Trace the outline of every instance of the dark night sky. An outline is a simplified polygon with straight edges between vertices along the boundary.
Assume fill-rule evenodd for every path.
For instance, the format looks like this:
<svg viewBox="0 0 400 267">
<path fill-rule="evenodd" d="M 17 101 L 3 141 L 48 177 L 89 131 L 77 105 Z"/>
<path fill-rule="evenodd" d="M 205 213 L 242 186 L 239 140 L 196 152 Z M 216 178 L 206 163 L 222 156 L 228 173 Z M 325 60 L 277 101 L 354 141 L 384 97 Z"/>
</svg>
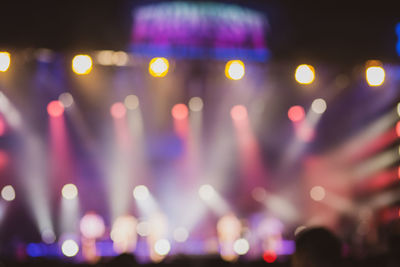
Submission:
<svg viewBox="0 0 400 267">
<path fill-rule="evenodd" d="M 315 1 L 253 0 L 237 1 L 223 1 L 236 3 L 263 11 L 267 14 L 271 27 L 268 36 L 268 42 L 273 55 L 279 59 L 301 60 L 305 59 L 335 61 L 346 63 L 361 61 L 371 58 L 376 58 L 388 61 L 398 61 L 395 51 L 395 44 L 397 40 L 394 29 L 396 22 L 400 22 L 400 8 L 391 1 L 376 1 L 373 5 L 366 1 Z M 88 50 L 93 49 L 124 49 L 129 41 L 129 36 L 131 20 L 131 8 L 139 4 L 158 2 L 153 0 L 141 1 L 128 0 L 98 1 L 89 0 L 79 1 L 36 1 L 8 0 L 1 2 L 0 27 L 0 47 L 8 48 L 23 47 L 46 47 L 64 51 Z"/>
</svg>

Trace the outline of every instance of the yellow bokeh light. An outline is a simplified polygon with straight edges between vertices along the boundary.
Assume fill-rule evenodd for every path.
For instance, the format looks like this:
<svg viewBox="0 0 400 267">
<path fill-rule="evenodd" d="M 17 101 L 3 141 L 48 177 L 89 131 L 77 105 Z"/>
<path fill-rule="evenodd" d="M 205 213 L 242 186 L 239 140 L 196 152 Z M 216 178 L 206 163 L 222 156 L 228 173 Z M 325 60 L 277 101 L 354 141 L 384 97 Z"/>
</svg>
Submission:
<svg viewBox="0 0 400 267">
<path fill-rule="evenodd" d="M 6 52 L 0 52 L 0 72 L 5 72 L 9 69 L 11 61 L 11 57 L 10 53 Z"/>
<path fill-rule="evenodd" d="M 73 58 L 72 63 L 72 68 L 73 72 L 79 75 L 85 75 L 90 73 L 92 69 L 92 65 L 93 65 L 91 57 L 88 55 L 77 55 Z"/>
<path fill-rule="evenodd" d="M 304 64 L 297 66 L 295 73 L 295 79 L 298 83 L 303 84 L 310 84 L 314 81 L 315 77 L 315 71 L 313 66 L 305 64 Z"/>
<path fill-rule="evenodd" d="M 239 60 L 231 60 L 226 63 L 225 70 L 225 74 L 227 78 L 234 80 L 239 80 L 243 78 L 245 73 L 245 66 L 243 62 Z"/>
<path fill-rule="evenodd" d="M 385 70 L 380 66 L 371 66 L 366 69 L 366 77 L 367 83 L 371 86 L 380 86 L 384 83 L 385 79 Z"/>
<path fill-rule="evenodd" d="M 164 77 L 168 72 L 169 67 L 169 63 L 167 59 L 162 57 L 158 57 L 152 59 L 149 64 L 149 72 L 152 76 L 157 77 Z"/>
</svg>

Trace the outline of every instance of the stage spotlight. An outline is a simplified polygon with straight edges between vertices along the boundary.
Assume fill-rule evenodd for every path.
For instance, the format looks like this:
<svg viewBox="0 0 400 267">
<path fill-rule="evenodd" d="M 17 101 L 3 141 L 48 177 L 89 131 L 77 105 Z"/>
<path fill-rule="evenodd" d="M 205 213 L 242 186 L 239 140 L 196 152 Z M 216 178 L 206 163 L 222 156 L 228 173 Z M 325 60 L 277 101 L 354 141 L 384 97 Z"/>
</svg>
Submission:
<svg viewBox="0 0 400 267">
<path fill-rule="evenodd" d="M 396 128 L 395 126 L 396 129 L 396 133 L 399 138 L 400 136 L 400 122 L 399 120 L 396 124 Z"/>
<path fill-rule="evenodd" d="M 157 241 L 156 242 L 154 246 L 154 250 L 158 255 L 163 256 L 167 255 L 169 252 L 171 248 L 169 241 L 165 239 L 161 239 Z"/>
<path fill-rule="evenodd" d="M 66 199 L 72 199 L 76 198 L 78 194 L 78 190 L 76 186 L 73 184 L 67 184 L 63 186 L 62 191 L 62 196 Z"/>
<path fill-rule="evenodd" d="M 60 101 L 56 100 L 52 101 L 47 105 L 47 110 L 48 114 L 52 117 L 58 117 L 62 115 L 64 111 L 64 107 L 62 103 Z"/>
<path fill-rule="evenodd" d="M 1 194 L 2 198 L 6 201 L 12 201 L 14 200 L 16 196 L 14 188 L 10 185 L 5 185 L 1 191 Z"/>
<path fill-rule="evenodd" d="M 140 186 L 136 186 L 133 191 L 133 195 L 136 200 L 145 200 L 149 198 L 149 191 L 147 187 L 143 185 L 138 185 Z"/>
<path fill-rule="evenodd" d="M 366 77 L 367 83 L 371 86 L 380 86 L 384 83 L 385 79 L 385 71 L 382 67 L 378 66 L 371 66 L 366 69 Z"/>
<path fill-rule="evenodd" d="M 305 64 L 302 64 L 297 67 L 295 71 L 295 79 L 298 83 L 303 84 L 310 84 L 314 81 L 315 77 L 315 71 L 313 66 Z"/>
<path fill-rule="evenodd" d="M 125 66 L 127 65 L 129 61 L 129 57 L 128 54 L 122 51 L 117 51 L 112 54 L 112 61 L 114 65 L 119 66 Z"/>
<path fill-rule="evenodd" d="M 189 233 L 187 229 L 183 227 L 178 227 L 180 228 L 176 228 L 173 233 L 173 237 L 176 242 L 180 242 L 180 243 L 184 242 L 188 239 Z"/>
<path fill-rule="evenodd" d="M 209 184 L 205 184 L 200 187 L 198 192 L 200 197 L 204 200 L 207 201 L 212 199 L 216 196 L 216 192 L 214 188 L 210 185 Z"/>
<path fill-rule="evenodd" d="M 115 53 L 111 50 L 104 50 L 97 53 L 97 57 L 96 57 L 99 64 L 106 66 L 112 65 L 113 61 L 113 53 Z"/>
<path fill-rule="evenodd" d="M 90 73 L 92 69 L 92 65 L 93 65 L 91 57 L 88 55 L 77 55 L 73 58 L 72 63 L 72 68 L 73 72 L 79 75 L 85 75 Z"/>
<path fill-rule="evenodd" d="M 99 215 L 93 212 L 87 212 L 82 218 L 80 222 L 80 230 L 83 236 L 89 239 L 95 239 L 100 237 L 104 234 L 105 230 L 105 226 L 103 218 Z"/>
<path fill-rule="evenodd" d="M 143 237 L 148 236 L 150 233 L 150 223 L 145 221 L 143 221 L 139 223 L 138 224 L 136 228 L 136 230 L 138 234 L 139 235 Z"/>
<path fill-rule="evenodd" d="M 65 92 L 61 94 L 60 95 L 58 99 L 60 101 L 64 108 L 68 108 L 68 107 L 72 106 L 73 102 L 74 102 L 73 98 L 71 94 L 67 92 Z"/>
<path fill-rule="evenodd" d="M 110 109 L 110 112 L 113 118 L 118 119 L 120 119 L 124 117 L 126 113 L 126 109 L 124 105 L 120 102 L 117 102 L 112 105 Z"/>
<path fill-rule="evenodd" d="M 11 61 L 11 58 L 10 53 L 6 52 L 0 52 L 0 72 L 5 72 L 9 69 Z"/>
<path fill-rule="evenodd" d="M 400 103 L 398 103 L 397 106 L 397 113 L 400 118 Z"/>
<path fill-rule="evenodd" d="M 276 251 L 268 250 L 263 253 L 263 257 L 264 261 L 268 262 L 266 263 L 271 263 L 275 262 L 276 258 L 277 260 L 277 256 L 275 252 Z"/>
<path fill-rule="evenodd" d="M 293 122 L 297 122 L 302 121 L 305 117 L 305 112 L 303 107 L 298 105 L 294 106 L 292 106 L 288 111 L 288 118 Z"/>
<path fill-rule="evenodd" d="M 242 238 L 237 240 L 236 240 L 233 245 L 233 248 L 236 254 L 237 253 L 239 255 L 246 255 L 250 248 L 249 242 L 246 239 Z"/>
<path fill-rule="evenodd" d="M 174 119 L 179 120 L 185 119 L 188 115 L 188 109 L 186 105 L 181 103 L 179 104 L 174 105 L 171 111 L 171 113 Z"/>
<path fill-rule="evenodd" d="M 324 199 L 326 194 L 325 189 L 321 186 L 314 186 L 310 191 L 310 197 L 315 201 L 320 201 Z"/>
<path fill-rule="evenodd" d="M 149 72 L 152 76 L 157 77 L 164 77 L 168 72 L 169 67 L 169 63 L 167 59 L 162 57 L 158 57 L 152 59 L 149 64 Z"/>
<path fill-rule="evenodd" d="M 199 97 L 192 97 L 189 101 L 188 105 L 189 105 L 190 110 L 196 112 L 201 111 L 203 107 L 203 102 L 201 98 Z"/>
<path fill-rule="evenodd" d="M 42 231 L 41 236 L 42 239 L 44 243 L 49 244 L 51 244 L 55 242 L 56 241 L 56 237 L 54 232 L 50 229 L 46 229 Z"/>
<path fill-rule="evenodd" d="M 236 106 L 232 107 L 231 112 L 230 111 L 232 119 L 237 120 L 242 120 L 246 118 L 247 118 L 247 110 L 245 106 L 241 105 L 234 105 Z"/>
<path fill-rule="evenodd" d="M 119 253 L 123 253 L 132 251 L 135 249 L 137 240 L 137 234 L 135 230 L 137 225 L 137 220 L 134 216 L 126 215 L 125 216 L 121 216 L 116 219 L 112 226 L 112 229 L 110 235 L 111 239 L 114 243 L 114 249 Z"/>
<path fill-rule="evenodd" d="M 135 95 L 129 95 L 125 97 L 124 103 L 127 109 L 132 110 L 134 110 L 138 108 L 139 106 L 139 98 Z"/>
<path fill-rule="evenodd" d="M 327 108 L 327 105 L 324 99 L 320 98 L 313 100 L 311 107 L 312 111 L 318 114 L 321 114 L 325 112 Z"/>
<path fill-rule="evenodd" d="M 63 254 L 67 257 L 74 257 L 79 251 L 79 247 L 77 243 L 73 240 L 72 239 L 68 239 L 63 242 L 61 248 Z"/>
<path fill-rule="evenodd" d="M 243 78 L 245 74 L 245 66 L 243 62 L 239 60 L 231 60 L 226 63 L 225 70 L 225 74 L 227 78 L 234 80 L 239 80 Z"/>
</svg>

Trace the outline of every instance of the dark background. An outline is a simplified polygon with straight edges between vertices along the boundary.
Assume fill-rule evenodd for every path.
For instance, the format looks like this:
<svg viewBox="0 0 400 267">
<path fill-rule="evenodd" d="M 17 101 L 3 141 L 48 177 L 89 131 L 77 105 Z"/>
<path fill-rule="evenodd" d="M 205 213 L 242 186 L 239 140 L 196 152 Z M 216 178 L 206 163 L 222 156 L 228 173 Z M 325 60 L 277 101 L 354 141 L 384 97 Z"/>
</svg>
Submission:
<svg viewBox="0 0 400 267">
<path fill-rule="evenodd" d="M 268 33 L 268 43 L 274 59 L 303 60 L 320 60 L 344 63 L 362 62 L 367 59 L 375 58 L 395 63 L 398 59 L 395 49 L 397 38 L 395 31 L 395 24 L 400 21 L 400 8 L 396 1 L 315 1 L 253 0 L 237 1 L 224 1 L 254 8 L 263 12 L 267 15 L 270 25 L 270 29 Z M 62 51 L 82 51 L 96 49 L 126 49 L 129 42 L 131 22 L 131 9 L 137 5 L 158 2 L 153 0 L 121 0 L 99 1 L 88 0 L 50 1 L 33 1 L 0 1 L 0 47 L 9 49 L 29 47 L 44 47 Z"/>
</svg>

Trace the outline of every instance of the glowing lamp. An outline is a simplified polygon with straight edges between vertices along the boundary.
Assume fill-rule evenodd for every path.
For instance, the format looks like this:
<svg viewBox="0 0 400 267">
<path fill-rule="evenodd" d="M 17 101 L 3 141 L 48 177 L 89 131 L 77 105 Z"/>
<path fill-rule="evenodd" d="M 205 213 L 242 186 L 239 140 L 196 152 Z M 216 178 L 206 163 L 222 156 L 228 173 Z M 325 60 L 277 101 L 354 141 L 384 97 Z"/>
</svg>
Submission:
<svg viewBox="0 0 400 267">
<path fill-rule="evenodd" d="M 400 136 L 400 122 L 399 120 L 396 124 L 396 128 L 395 126 L 396 129 L 396 133 L 399 138 Z"/>
<path fill-rule="evenodd" d="M 176 242 L 180 242 L 181 243 L 186 241 L 189 235 L 189 233 L 187 229 L 183 227 L 178 227 L 180 228 L 176 228 L 173 233 L 173 237 Z"/>
<path fill-rule="evenodd" d="M 215 197 L 216 193 L 214 188 L 210 185 L 209 184 L 205 184 L 200 187 L 198 192 L 201 199 L 206 200 L 204 201 L 210 200 Z"/>
<path fill-rule="evenodd" d="M 241 105 L 235 105 L 231 110 L 231 116 L 233 120 L 242 120 L 246 118 L 247 118 L 247 110 L 245 106 Z"/>
<path fill-rule="evenodd" d="M 139 98 L 135 95 L 129 95 L 125 97 L 124 103 L 127 109 L 132 110 L 137 109 L 139 106 Z"/>
<path fill-rule="evenodd" d="M 233 248 L 236 254 L 237 253 L 239 255 L 246 255 L 250 248 L 249 242 L 246 239 L 242 238 L 237 240 L 236 240 L 233 245 Z"/>
<path fill-rule="evenodd" d="M 16 196 L 14 188 L 10 185 L 5 185 L 1 191 L 1 196 L 4 200 L 9 202 L 14 200 Z"/>
<path fill-rule="evenodd" d="M 293 122 L 297 122 L 302 121 L 305 117 L 305 112 L 303 107 L 298 105 L 291 107 L 288 112 L 288 118 Z"/>
<path fill-rule="evenodd" d="M 225 74 L 227 78 L 234 80 L 239 80 L 243 78 L 245 74 L 245 66 L 243 62 L 239 60 L 231 60 L 226 63 L 225 70 Z"/>
<path fill-rule="evenodd" d="M 128 215 L 124 216 L 121 216 L 117 218 L 113 224 L 110 236 L 114 243 L 114 248 L 118 253 L 122 253 L 126 252 L 133 251 L 136 245 L 137 235 L 135 230 L 137 223 L 137 221 L 135 217 Z"/>
<path fill-rule="evenodd" d="M 385 79 L 385 70 L 380 66 L 371 66 L 366 69 L 366 77 L 367 83 L 371 86 L 380 86 L 384 83 Z"/>
<path fill-rule="evenodd" d="M 274 252 L 276 251 L 268 250 L 263 253 L 263 257 L 264 261 L 268 262 L 266 263 L 271 263 L 275 262 L 275 261 L 277 258 L 277 254 Z"/>
<path fill-rule="evenodd" d="M 72 239 L 68 239 L 63 242 L 61 248 L 63 254 L 67 257 L 72 257 L 76 256 L 79 251 L 79 247 L 77 243 L 73 240 Z"/>
<path fill-rule="evenodd" d="M 0 72 L 5 72 L 9 69 L 11 61 L 11 58 L 10 53 L 6 52 L 0 52 Z"/>
<path fill-rule="evenodd" d="M 63 104 L 59 101 L 57 100 L 53 100 L 55 101 L 51 101 L 47 106 L 47 110 L 48 114 L 52 117 L 60 117 L 64 112 L 64 108 Z"/>
<path fill-rule="evenodd" d="M 123 103 L 119 102 L 117 102 L 112 105 L 110 109 L 110 112 L 113 118 L 118 119 L 120 119 L 124 117 L 126 113 L 126 109 Z"/>
<path fill-rule="evenodd" d="M 136 200 L 144 200 L 148 199 L 150 194 L 148 189 L 147 187 L 143 185 L 138 185 L 140 186 L 136 186 L 133 191 L 133 195 Z"/>
<path fill-rule="evenodd" d="M 314 186 L 310 191 L 310 197 L 315 201 L 320 201 L 324 199 L 326 194 L 325 189 L 321 186 Z"/>
<path fill-rule="evenodd" d="M 178 104 L 174 105 L 171 111 L 171 113 L 174 119 L 179 120 L 181 120 L 187 118 L 188 114 L 188 109 L 186 105 L 181 103 L 182 104 Z"/>
<path fill-rule="evenodd" d="M 315 74 L 314 67 L 310 65 L 304 64 L 302 64 L 297 67 L 295 71 L 295 79 L 298 83 L 303 84 L 305 85 L 310 84 L 314 81 L 315 77 Z"/>
<path fill-rule="evenodd" d="M 103 218 L 99 215 L 93 212 L 87 212 L 82 218 L 80 222 L 80 230 L 83 236 L 89 239 L 95 239 L 100 237 L 104 234 L 105 230 L 105 227 Z"/>
<path fill-rule="evenodd" d="M 93 65 L 91 57 L 88 55 L 77 55 L 73 58 L 72 63 L 72 68 L 73 72 L 79 75 L 85 75 L 90 73 L 92 69 L 92 65 Z"/>
<path fill-rule="evenodd" d="M 61 94 L 60 95 L 58 99 L 60 101 L 64 108 L 68 108 L 68 107 L 72 106 L 73 102 L 74 102 L 73 98 L 71 94 L 67 92 L 65 92 Z"/>
<path fill-rule="evenodd" d="M 199 97 L 192 97 L 189 101 L 189 109 L 192 111 L 197 112 L 202 110 L 203 108 L 203 102 L 201 98 Z"/>
<path fill-rule="evenodd" d="M 63 186 L 62 191 L 62 196 L 66 199 L 70 199 L 68 200 L 74 199 L 76 198 L 78 194 L 78 190 L 76 186 L 73 184 L 67 184 Z"/>
<path fill-rule="evenodd" d="M 154 246 L 154 250 L 158 255 L 163 256 L 167 255 L 169 252 L 171 248 L 169 241 L 165 239 L 161 239 L 157 241 L 156 242 Z"/>
<path fill-rule="evenodd" d="M 320 98 L 313 100 L 311 107 L 312 111 L 318 114 L 321 114 L 325 112 L 327 108 L 327 105 L 324 99 Z"/>
<path fill-rule="evenodd" d="M 164 77 L 168 72 L 169 67 L 169 63 L 167 59 L 162 57 L 158 57 L 152 59 L 149 64 L 149 72 L 152 76 L 157 77 Z"/>
</svg>

